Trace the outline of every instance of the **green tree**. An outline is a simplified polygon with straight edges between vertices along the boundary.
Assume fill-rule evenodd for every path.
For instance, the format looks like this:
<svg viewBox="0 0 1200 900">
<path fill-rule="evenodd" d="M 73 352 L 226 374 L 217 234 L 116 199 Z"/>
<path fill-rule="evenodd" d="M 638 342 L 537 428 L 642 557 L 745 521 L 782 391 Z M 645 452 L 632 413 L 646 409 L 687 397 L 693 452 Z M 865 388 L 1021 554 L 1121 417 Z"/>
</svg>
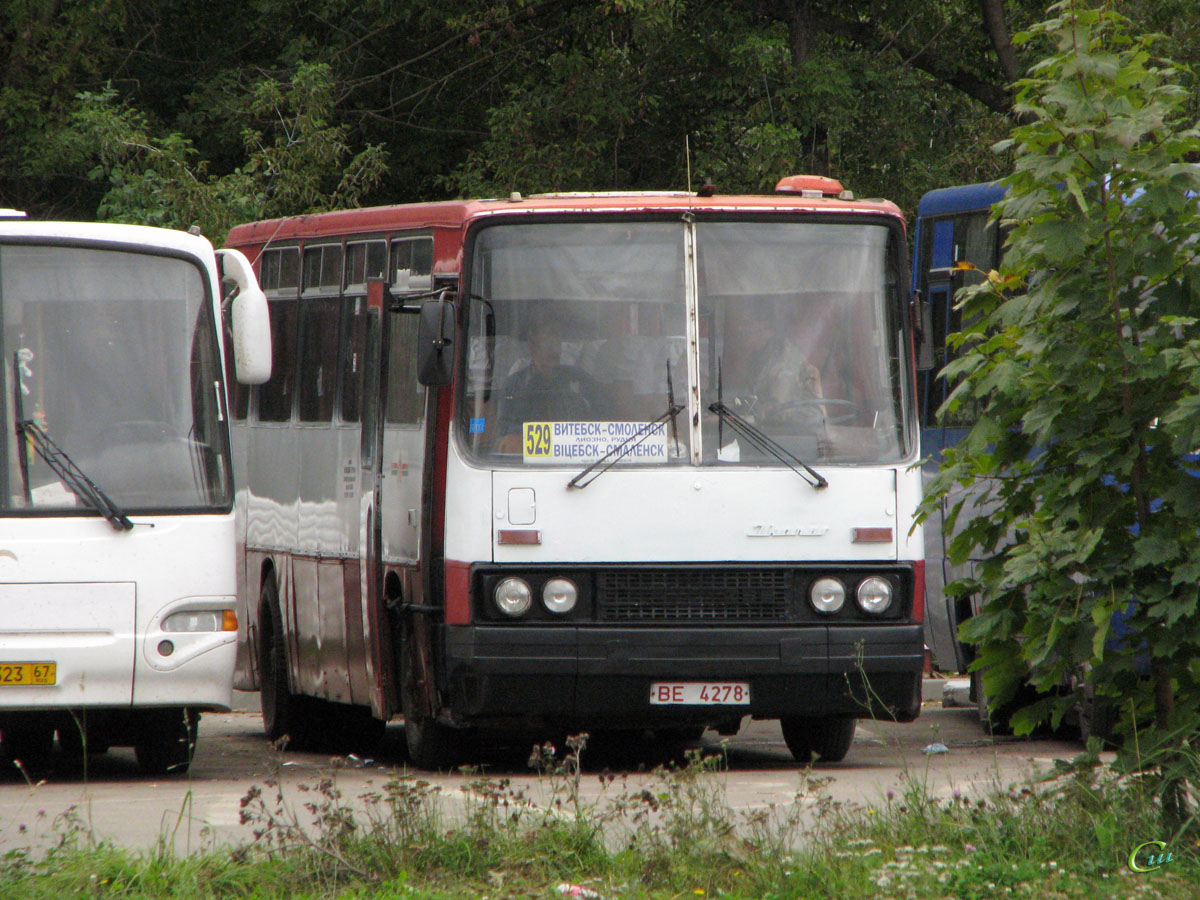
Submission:
<svg viewBox="0 0 1200 900">
<path fill-rule="evenodd" d="M 473 145 L 441 184 L 457 193 L 497 195 L 511 190 L 684 188 L 710 178 L 722 191 L 768 191 L 781 175 L 798 172 L 834 174 L 860 194 L 889 197 L 911 207 L 930 186 L 999 176 L 1001 163 L 986 148 L 1004 134 L 1004 116 L 946 78 L 940 79 L 903 57 L 909 43 L 931 28 L 959 50 L 952 73 L 981 70 L 987 46 L 974 5 L 955 4 L 948 21 L 936 20 L 946 8 L 856 4 L 734 3 L 726 0 L 641 0 L 619 3 L 563 4 L 513 33 L 501 28 L 480 32 L 476 51 L 516 60 L 501 97 L 487 112 L 487 137 Z M 1009 104 L 1001 75 L 988 95 L 1002 111 Z M 968 53 L 958 36 L 976 29 Z M 953 57 L 947 47 L 936 55 L 945 64 Z M 849 28 L 846 16 L 872 27 Z"/>
<path fill-rule="evenodd" d="M 88 169 L 90 178 L 107 186 L 96 211 L 100 219 L 181 228 L 197 227 L 218 244 L 232 225 L 259 218 L 288 215 L 354 205 L 379 181 L 387 164 L 382 147 L 370 145 L 354 154 L 346 141 L 346 126 L 330 124 L 333 100 L 329 69 L 323 65 L 302 65 L 286 85 L 267 78 L 254 85 L 241 114 L 245 162 L 233 171 L 215 176 L 190 139 L 179 133 L 156 134 L 145 113 L 121 104 L 114 90 L 79 94 L 77 106 L 60 129 L 45 136 L 44 158 L 60 169 Z"/>
<path fill-rule="evenodd" d="M 955 561 L 983 558 L 977 577 L 951 587 L 982 598 L 982 610 L 960 630 L 978 649 L 977 666 L 995 703 L 1003 703 L 1026 679 L 1048 695 L 1013 719 L 1019 731 L 1046 717 L 1058 720 L 1076 698 L 1053 695 L 1061 684 L 1091 682 L 1099 694 L 1118 705 L 1126 729 L 1149 722 L 1151 730 L 1125 746 L 1130 754 L 1158 743 L 1176 763 L 1181 739 L 1200 728 L 1200 613 L 1199 481 L 1187 456 L 1200 432 L 1195 400 L 1200 264 L 1198 253 L 1200 172 L 1187 162 L 1200 154 L 1200 134 L 1185 113 L 1189 97 L 1179 85 L 1180 67 L 1152 55 L 1150 39 L 1131 37 L 1131 22 L 1112 11 L 1069 0 L 1051 8 L 1051 18 L 1016 38 L 1048 53 L 1020 84 L 1016 108 L 1024 121 L 999 148 L 1016 161 L 998 216 L 1010 227 L 1003 267 L 958 297 L 967 326 L 959 337 L 963 354 L 945 372 L 959 382 L 944 411 L 966 402 L 980 403 L 981 414 L 961 447 L 949 450 L 928 502 L 933 503 L 954 485 L 969 485 L 985 514 L 959 526 L 950 548 Z M 1176 774 L 1168 773 L 1167 812 L 1178 817 L 1181 799 Z M 1123 637 L 1115 641 L 1114 617 L 1121 617 Z"/>
<path fill-rule="evenodd" d="M 263 204 L 257 193 L 266 163 L 246 131 L 263 133 L 263 146 L 305 167 L 295 177 L 323 193 L 322 204 L 387 203 L 522 190 L 683 188 L 707 177 L 728 191 L 768 189 L 781 174 L 804 171 L 835 175 L 861 195 L 886 195 L 910 209 L 927 188 L 998 176 L 1003 162 L 986 150 L 1010 126 L 1011 81 L 1030 51 L 1007 42 L 1008 29 L 1034 21 L 1044 0 L 949 0 L 923 4 L 885 0 L 266 0 L 188 3 L 183 0 L 97 0 L 88 3 L 0 0 L 0 202 L 42 215 L 164 217 L 155 199 L 201 192 L 213 206 L 195 218 L 206 222 L 313 208 L 311 201 L 286 189 L 289 171 L 278 170 Z M 255 111 L 265 91 L 290 102 L 296 85 L 320 71 L 322 154 L 280 138 L 285 124 Z M 1163 45 L 1181 59 L 1200 46 L 1200 16 L 1192 0 L 1129 0 L 1129 15 L 1169 34 Z M 72 134 L 80 120 L 95 125 L 102 106 L 139 132 L 147 149 L 112 167 L 111 147 L 96 144 L 108 127 Z M 353 161 L 377 162 L 385 148 L 388 163 L 351 192 L 337 190 Z M 158 173 L 140 179 L 139 161 Z M 248 176 L 255 184 L 248 194 L 238 184 Z"/>
</svg>

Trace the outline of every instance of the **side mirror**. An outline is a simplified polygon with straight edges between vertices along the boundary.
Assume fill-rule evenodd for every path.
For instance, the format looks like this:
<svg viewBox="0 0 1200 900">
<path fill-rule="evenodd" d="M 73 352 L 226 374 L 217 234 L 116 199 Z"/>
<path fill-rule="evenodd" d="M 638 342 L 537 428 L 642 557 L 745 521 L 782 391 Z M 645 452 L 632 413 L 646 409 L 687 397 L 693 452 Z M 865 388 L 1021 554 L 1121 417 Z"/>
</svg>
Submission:
<svg viewBox="0 0 1200 900">
<path fill-rule="evenodd" d="M 444 294 L 436 298 L 426 301 L 420 308 L 417 343 L 417 378 L 421 384 L 433 387 L 446 385 L 452 382 L 455 357 L 454 346 L 456 315 L 454 302 Z"/>
<path fill-rule="evenodd" d="M 265 383 L 270 377 L 272 369 L 272 345 L 269 310 L 265 295 L 259 286 L 249 261 L 239 250 L 221 248 L 217 253 L 222 275 L 222 291 L 230 294 L 230 312 L 236 377 L 239 382 L 250 385 Z M 225 290 L 226 283 L 230 283 L 229 292 Z"/>
<path fill-rule="evenodd" d="M 932 342 L 933 326 L 932 305 L 919 291 L 913 293 L 911 300 L 911 313 L 915 347 L 916 365 L 918 371 L 928 371 L 934 369 L 934 350 Z"/>
</svg>

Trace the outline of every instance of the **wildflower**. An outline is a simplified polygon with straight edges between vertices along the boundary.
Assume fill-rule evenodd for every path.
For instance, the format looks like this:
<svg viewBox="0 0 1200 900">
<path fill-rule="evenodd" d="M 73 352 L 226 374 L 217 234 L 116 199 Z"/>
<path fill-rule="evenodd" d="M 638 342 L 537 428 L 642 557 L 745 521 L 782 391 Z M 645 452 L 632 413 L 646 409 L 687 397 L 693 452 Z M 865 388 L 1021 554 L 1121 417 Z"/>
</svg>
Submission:
<svg viewBox="0 0 1200 900">
<path fill-rule="evenodd" d="M 965 843 L 963 847 L 965 853 L 973 853 L 977 851 L 976 846 L 970 843 Z"/>
</svg>

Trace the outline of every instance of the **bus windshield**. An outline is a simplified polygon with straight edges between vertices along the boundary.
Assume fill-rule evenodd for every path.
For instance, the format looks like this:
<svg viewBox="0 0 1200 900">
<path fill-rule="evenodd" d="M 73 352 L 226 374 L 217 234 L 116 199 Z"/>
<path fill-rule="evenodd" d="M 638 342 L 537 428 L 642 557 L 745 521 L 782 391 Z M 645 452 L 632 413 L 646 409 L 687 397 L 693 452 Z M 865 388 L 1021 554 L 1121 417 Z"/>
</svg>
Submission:
<svg viewBox="0 0 1200 900">
<path fill-rule="evenodd" d="M 902 336 L 897 239 L 881 224 L 753 220 L 541 222 L 486 227 L 475 238 L 467 278 L 468 335 L 466 389 L 459 397 L 459 423 L 470 453 L 487 464 L 580 466 L 620 446 L 622 464 L 780 466 L 784 455 L 813 464 L 882 464 L 900 462 L 913 452 L 911 401 Z M 627 439 L 654 420 L 660 420 L 633 449 Z M 676 404 L 684 412 L 664 416 Z"/>
<path fill-rule="evenodd" d="M 209 310 L 203 270 L 180 258 L 107 249 L 13 243 L 0 245 L 0 333 L 2 340 L 4 425 L 0 439 L 5 461 L 0 468 L 0 498 L 6 512 L 100 514 L 73 478 L 62 479 L 45 457 L 60 452 L 124 513 L 227 509 L 232 499 L 227 442 L 223 431 L 223 387 L 214 321 Z M 33 439 L 43 434 L 50 443 Z"/>
</svg>

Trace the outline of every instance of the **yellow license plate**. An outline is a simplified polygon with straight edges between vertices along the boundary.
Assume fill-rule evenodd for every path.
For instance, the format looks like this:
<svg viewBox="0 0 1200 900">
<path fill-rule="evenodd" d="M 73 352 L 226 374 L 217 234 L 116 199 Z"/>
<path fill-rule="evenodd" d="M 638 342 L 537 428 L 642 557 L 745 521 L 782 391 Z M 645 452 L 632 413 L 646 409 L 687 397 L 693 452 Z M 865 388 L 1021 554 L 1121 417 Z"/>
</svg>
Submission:
<svg viewBox="0 0 1200 900">
<path fill-rule="evenodd" d="M 9 686 L 52 685 L 56 684 L 56 663 L 38 662 L 40 663 L 0 663 L 0 687 Z"/>
</svg>

